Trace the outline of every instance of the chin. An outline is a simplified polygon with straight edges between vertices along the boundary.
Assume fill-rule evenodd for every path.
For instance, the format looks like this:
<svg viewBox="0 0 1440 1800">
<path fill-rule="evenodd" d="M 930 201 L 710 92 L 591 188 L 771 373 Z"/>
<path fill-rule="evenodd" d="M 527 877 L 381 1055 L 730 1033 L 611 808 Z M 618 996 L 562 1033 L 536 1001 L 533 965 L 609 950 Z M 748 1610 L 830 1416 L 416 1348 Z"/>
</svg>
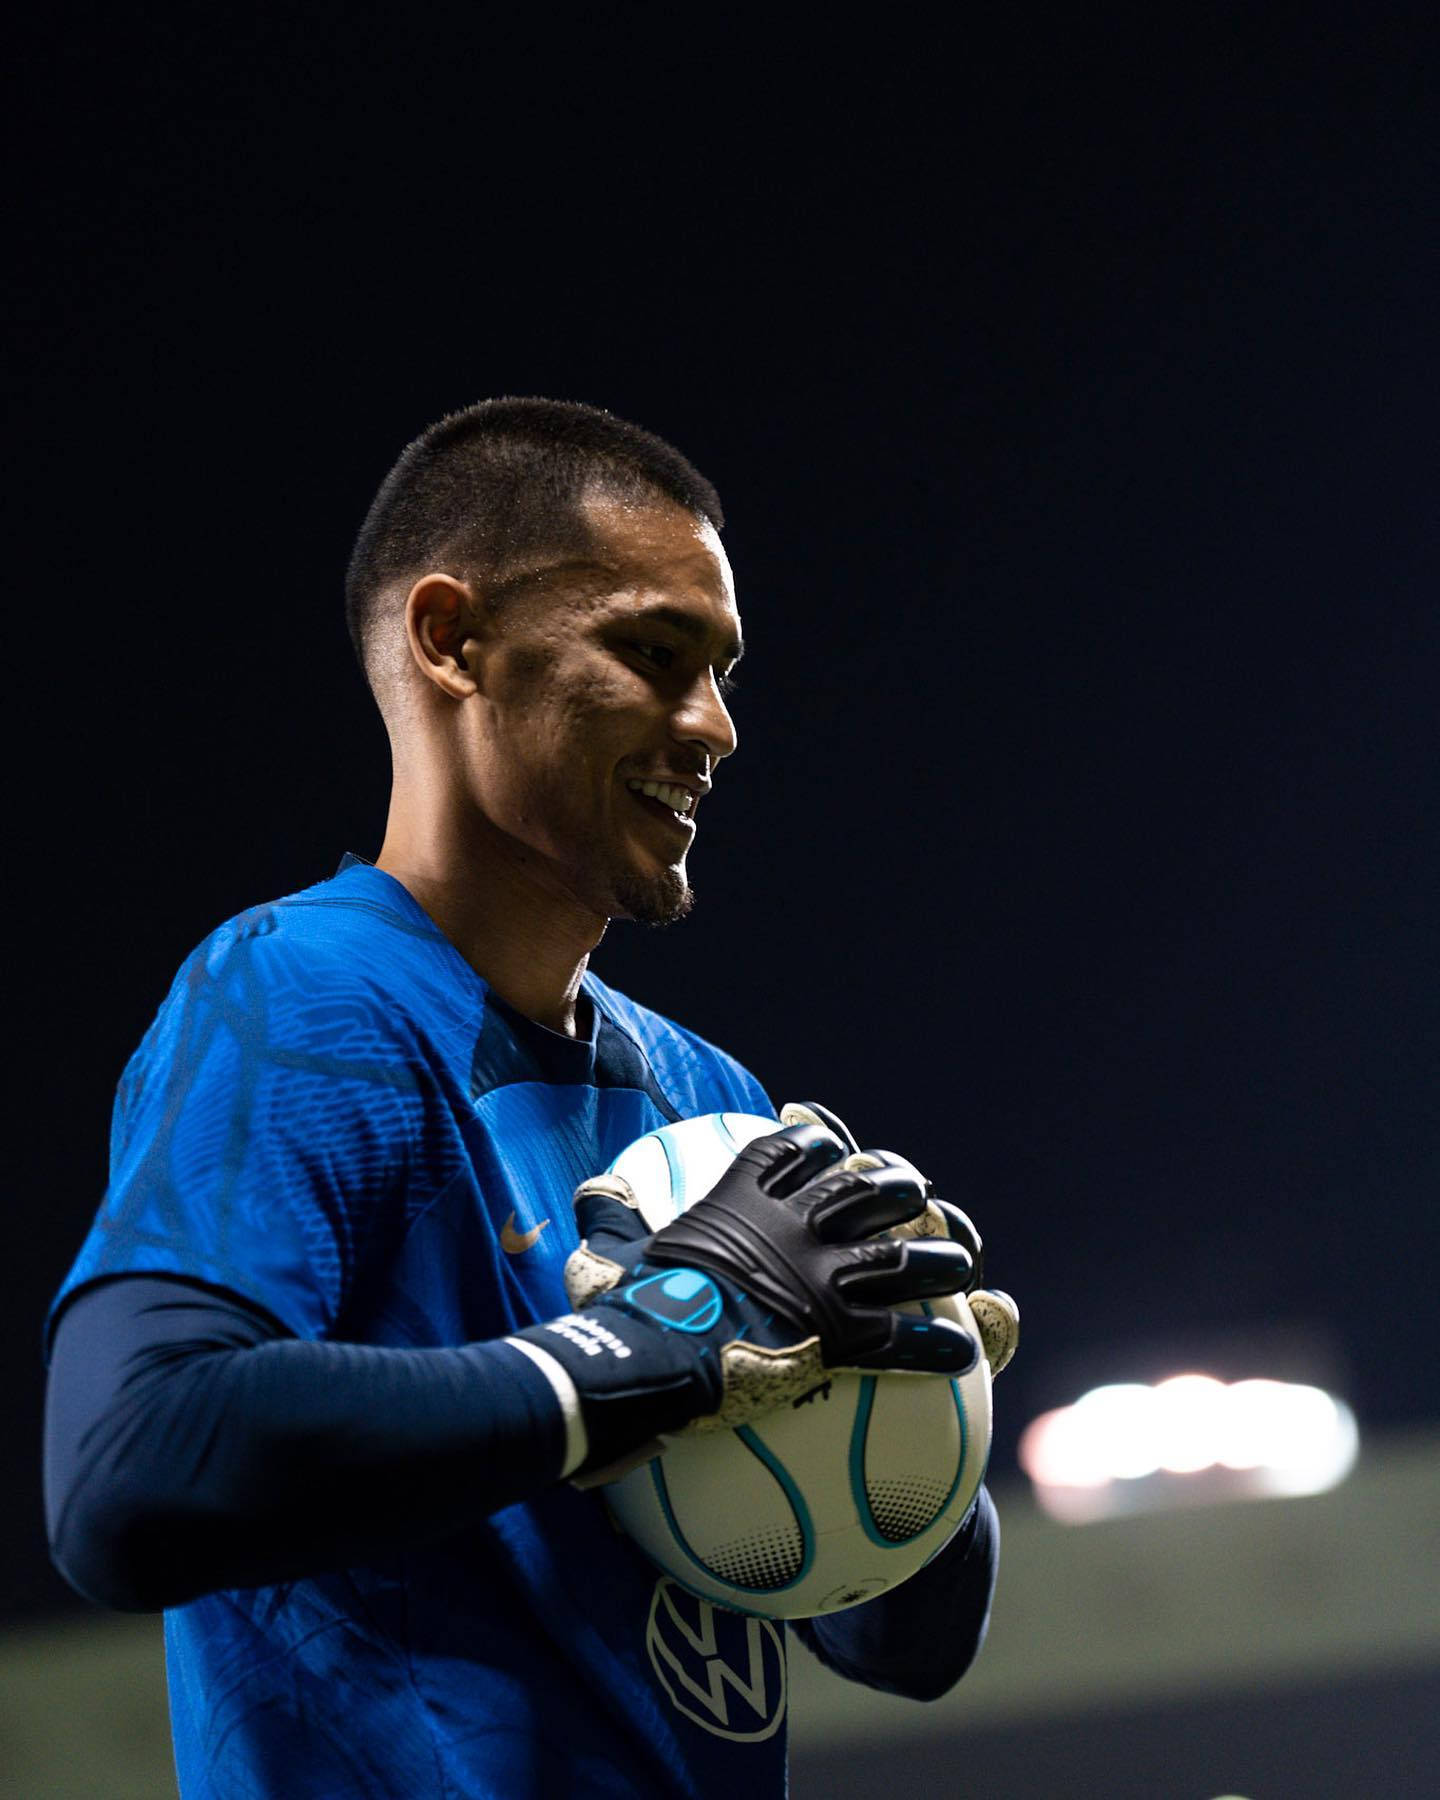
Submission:
<svg viewBox="0 0 1440 1800">
<path fill-rule="evenodd" d="M 654 874 L 644 875 L 630 870 L 615 881 L 612 916 L 627 918 L 646 925 L 663 926 L 678 922 L 692 910 L 695 896 L 682 866 L 675 866 Z"/>
</svg>

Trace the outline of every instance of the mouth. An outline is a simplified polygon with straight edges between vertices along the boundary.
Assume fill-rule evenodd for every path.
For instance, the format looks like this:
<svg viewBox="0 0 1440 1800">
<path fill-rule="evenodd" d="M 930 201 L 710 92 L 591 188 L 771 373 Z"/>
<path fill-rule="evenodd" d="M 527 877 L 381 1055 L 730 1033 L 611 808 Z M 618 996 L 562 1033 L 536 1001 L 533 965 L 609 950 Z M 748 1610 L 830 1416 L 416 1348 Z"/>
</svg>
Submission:
<svg viewBox="0 0 1440 1800">
<path fill-rule="evenodd" d="M 625 784 L 630 797 L 651 816 L 688 838 L 694 836 L 695 828 L 692 815 L 696 805 L 696 796 L 688 789 L 677 784 L 630 778 Z"/>
</svg>

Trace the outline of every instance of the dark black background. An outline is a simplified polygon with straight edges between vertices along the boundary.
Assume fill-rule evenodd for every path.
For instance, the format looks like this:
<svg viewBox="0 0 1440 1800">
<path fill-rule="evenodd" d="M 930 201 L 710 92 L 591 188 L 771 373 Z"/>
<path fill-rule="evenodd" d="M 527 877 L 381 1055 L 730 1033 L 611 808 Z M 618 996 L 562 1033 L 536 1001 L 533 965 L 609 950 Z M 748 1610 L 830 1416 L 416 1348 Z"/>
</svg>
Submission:
<svg viewBox="0 0 1440 1800">
<path fill-rule="evenodd" d="M 817 1096 L 926 1166 L 986 1231 L 992 1278 L 1022 1300 L 1027 1342 L 1001 1385 L 996 1467 L 1011 1470 L 1017 1430 L 1085 1367 L 1122 1376 L 1148 1356 L 1219 1333 L 1262 1374 L 1268 1333 L 1299 1331 L 1334 1354 L 1366 1430 L 1433 1418 L 1436 769 L 1437 36 L 1430 9 L 1226 6 L 866 17 L 553 9 L 367 20 L 352 8 L 197 9 L 184 18 L 47 8 L 12 46 L 12 303 L 10 523 L 12 1058 L 25 1079 L 11 1126 L 5 1380 L 12 1448 L 2 1593 L 17 1613 L 66 1603 L 45 1558 L 38 1503 L 39 1321 L 102 1193 L 110 1092 L 182 956 L 221 918 L 379 848 L 388 775 L 384 742 L 342 631 L 339 583 L 353 530 L 401 444 L 441 412 L 494 392 L 544 393 L 598 402 L 674 438 L 720 486 L 750 648 L 736 705 L 742 752 L 724 769 L 691 864 L 702 905 L 670 934 L 616 926 L 595 960 L 604 977 L 731 1048 L 781 1097 Z"/>
</svg>

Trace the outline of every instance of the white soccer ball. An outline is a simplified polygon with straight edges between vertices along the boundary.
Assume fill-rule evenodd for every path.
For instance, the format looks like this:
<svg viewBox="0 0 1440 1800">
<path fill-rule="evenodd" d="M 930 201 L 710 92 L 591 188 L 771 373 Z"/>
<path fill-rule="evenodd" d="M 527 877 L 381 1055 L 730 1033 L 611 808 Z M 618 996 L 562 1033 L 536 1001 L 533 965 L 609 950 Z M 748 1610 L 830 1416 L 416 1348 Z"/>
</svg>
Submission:
<svg viewBox="0 0 1440 1800">
<path fill-rule="evenodd" d="M 983 1479 L 991 1435 L 991 1374 L 982 1351 L 970 1372 L 957 1379 L 925 1374 L 835 1372 L 811 1393 L 740 1428 L 678 1437 L 661 1454 L 602 1490 L 617 1524 L 659 1567 L 697 1595 L 731 1610 L 777 1618 L 811 1617 L 859 1604 L 909 1578 L 943 1547 L 962 1521 Z M 775 1119 L 719 1112 L 656 1129 L 625 1149 L 610 1170 L 628 1181 L 650 1230 L 658 1229 L 707 1193 L 747 1142 L 780 1129 Z M 963 1295 L 910 1307 L 959 1322 L 979 1342 L 979 1332 Z"/>
</svg>

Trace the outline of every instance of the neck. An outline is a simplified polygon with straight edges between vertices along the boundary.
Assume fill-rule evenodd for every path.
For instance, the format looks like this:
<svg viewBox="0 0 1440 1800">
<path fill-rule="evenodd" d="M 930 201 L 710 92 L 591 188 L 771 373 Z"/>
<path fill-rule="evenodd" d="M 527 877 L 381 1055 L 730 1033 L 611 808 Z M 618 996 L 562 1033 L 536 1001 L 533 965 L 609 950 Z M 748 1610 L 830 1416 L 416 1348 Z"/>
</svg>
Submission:
<svg viewBox="0 0 1440 1800">
<path fill-rule="evenodd" d="M 459 821 L 441 816 L 438 808 L 412 805 L 398 787 L 392 794 L 386 836 L 375 865 L 399 881 L 494 992 L 525 1016 L 568 1036 L 576 1035 L 576 1007 L 589 955 L 603 935 L 607 920 L 566 895 L 535 853 L 480 818 Z"/>
</svg>

